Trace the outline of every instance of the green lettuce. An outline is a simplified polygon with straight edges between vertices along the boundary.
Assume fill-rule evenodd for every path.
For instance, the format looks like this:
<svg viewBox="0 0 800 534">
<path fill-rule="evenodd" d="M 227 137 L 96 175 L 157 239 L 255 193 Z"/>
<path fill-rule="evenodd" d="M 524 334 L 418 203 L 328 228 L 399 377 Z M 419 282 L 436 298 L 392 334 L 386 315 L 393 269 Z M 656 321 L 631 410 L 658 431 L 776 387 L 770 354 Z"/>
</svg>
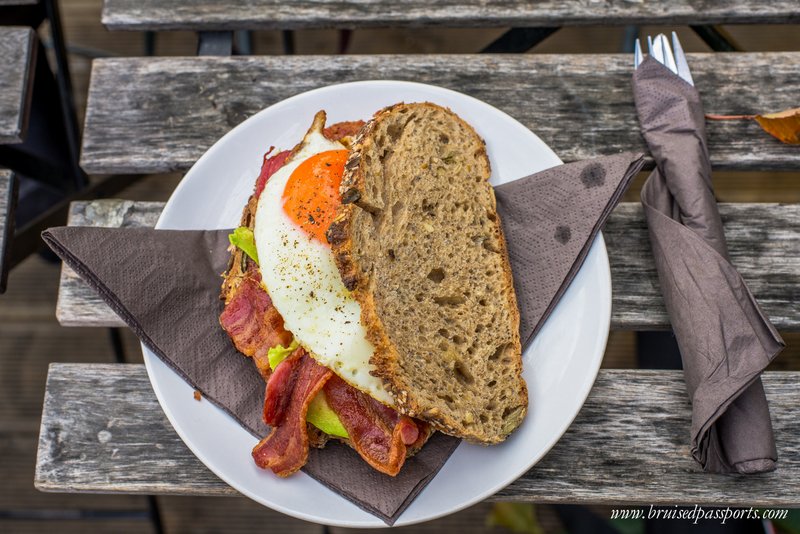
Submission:
<svg viewBox="0 0 800 534">
<path fill-rule="evenodd" d="M 252 230 L 246 227 L 237 227 L 232 234 L 229 234 L 229 239 L 230 243 L 239 248 L 249 256 L 254 261 L 258 264 L 259 262 L 257 250 L 255 243 L 254 235 Z"/>
<path fill-rule="evenodd" d="M 274 371 L 276 367 L 290 355 L 299 345 L 296 340 L 293 340 L 289 347 L 285 348 L 281 345 L 278 345 L 268 350 L 268 357 L 270 368 Z"/>
</svg>

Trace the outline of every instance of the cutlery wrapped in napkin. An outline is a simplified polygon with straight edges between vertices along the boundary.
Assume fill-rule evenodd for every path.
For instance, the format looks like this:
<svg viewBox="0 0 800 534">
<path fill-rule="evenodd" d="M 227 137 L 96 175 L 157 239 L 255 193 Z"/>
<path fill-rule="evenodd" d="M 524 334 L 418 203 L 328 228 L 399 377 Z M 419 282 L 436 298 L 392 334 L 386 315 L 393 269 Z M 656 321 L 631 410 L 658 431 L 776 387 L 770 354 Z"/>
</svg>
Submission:
<svg viewBox="0 0 800 534">
<path fill-rule="evenodd" d="M 656 168 L 645 183 L 641 195 L 662 291 L 681 353 L 688 392 L 692 405 L 691 450 L 693 456 L 706 471 L 722 473 L 753 473 L 774 470 L 777 456 L 768 406 L 759 375 L 785 345 L 729 259 L 723 229 L 712 186 L 703 110 L 697 90 L 649 56 L 637 69 L 633 77 L 633 91 L 642 132 L 656 162 Z"/>
<path fill-rule="evenodd" d="M 259 439 L 269 432 L 261 417 L 265 384 L 252 362 L 237 351 L 217 321 L 223 308 L 219 297 L 222 272 L 227 268 L 229 230 L 187 231 L 132 228 L 57 227 L 43 232 L 43 239 L 73 269 L 89 283 L 140 338 L 144 344 L 212 402 L 222 408 Z M 622 154 L 553 168 L 496 188 L 499 214 L 503 221 L 522 318 L 522 341 L 529 341 L 575 276 L 601 226 L 643 163 L 641 154 Z M 389 477 L 371 469 L 354 451 L 334 442 L 322 450 L 311 449 L 304 472 L 391 525 L 439 470 L 459 443 L 457 439 L 437 433 L 418 454 L 408 459 L 397 477 Z M 242 462 L 253 461 L 245 453 Z"/>
</svg>

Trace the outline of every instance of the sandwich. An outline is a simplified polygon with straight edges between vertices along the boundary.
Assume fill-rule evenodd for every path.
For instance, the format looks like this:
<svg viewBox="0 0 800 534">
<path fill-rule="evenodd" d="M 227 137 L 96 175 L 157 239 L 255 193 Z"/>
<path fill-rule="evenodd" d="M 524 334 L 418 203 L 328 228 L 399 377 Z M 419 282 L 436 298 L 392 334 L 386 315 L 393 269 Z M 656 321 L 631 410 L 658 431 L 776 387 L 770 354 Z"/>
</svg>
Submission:
<svg viewBox="0 0 800 534">
<path fill-rule="evenodd" d="M 345 442 L 376 470 L 394 477 L 408 457 L 419 450 L 435 430 L 486 445 L 499 443 L 521 424 L 527 409 L 527 390 L 522 376 L 519 320 L 508 258 L 489 177 L 491 171 L 484 143 L 471 126 L 449 110 L 430 103 L 400 104 L 381 110 L 366 124 L 360 121 L 326 125 L 326 112 L 318 112 L 302 141 L 290 151 L 268 152 L 238 227 L 231 235 L 231 259 L 223 280 L 221 297 L 226 303 L 219 321 L 238 350 L 252 359 L 266 383 L 263 418 L 273 430 L 252 449 L 256 464 L 287 477 L 305 465 L 309 447 L 323 447 L 331 439 Z"/>
</svg>

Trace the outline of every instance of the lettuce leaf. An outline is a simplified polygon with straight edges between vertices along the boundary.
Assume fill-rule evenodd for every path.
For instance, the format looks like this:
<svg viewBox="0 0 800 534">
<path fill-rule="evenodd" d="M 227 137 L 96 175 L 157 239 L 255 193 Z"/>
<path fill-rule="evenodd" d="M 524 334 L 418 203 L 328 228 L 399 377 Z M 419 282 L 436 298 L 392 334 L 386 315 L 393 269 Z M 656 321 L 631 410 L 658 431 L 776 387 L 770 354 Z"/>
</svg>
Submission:
<svg viewBox="0 0 800 534">
<path fill-rule="evenodd" d="M 278 345 L 268 350 L 268 358 L 271 369 L 274 371 L 276 367 L 292 353 L 299 345 L 297 341 L 293 340 L 289 347 L 285 348 L 281 345 Z"/>
<path fill-rule="evenodd" d="M 232 234 L 229 234 L 229 239 L 230 243 L 239 248 L 249 256 L 254 261 L 258 264 L 259 262 L 253 231 L 246 227 L 237 227 Z"/>
</svg>

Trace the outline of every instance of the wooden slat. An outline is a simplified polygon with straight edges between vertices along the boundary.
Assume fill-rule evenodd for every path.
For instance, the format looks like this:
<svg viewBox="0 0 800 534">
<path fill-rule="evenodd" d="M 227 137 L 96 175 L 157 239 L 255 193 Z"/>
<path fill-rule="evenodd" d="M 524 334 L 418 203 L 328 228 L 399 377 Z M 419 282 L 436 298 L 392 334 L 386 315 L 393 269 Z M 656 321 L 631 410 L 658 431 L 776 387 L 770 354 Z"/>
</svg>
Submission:
<svg viewBox="0 0 800 534">
<path fill-rule="evenodd" d="M 155 173 L 187 169 L 220 137 L 255 112 L 288 97 L 315 88 L 350 81 L 373 79 L 409 80 L 440 85 L 477 97 L 512 115 L 538 135 L 566 162 L 625 151 L 646 149 L 638 127 L 631 91 L 631 55 L 507 55 L 306 56 L 211 58 L 119 58 L 94 60 L 90 87 L 83 144 L 82 165 L 87 172 L 100 174 Z M 754 113 L 796 107 L 796 77 L 800 67 L 800 52 L 784 53 L 689 55 L 689 62 L 708 113 Z M 710 154 L 714 167 L 736 169 L 797 169 L 800 165 L 800 151 L 763 133 L 754 121 L 715 121 L 708 124 Z"/>
<path fill-rule="evenodd" d="M 31 430 L 9 430 L 4 424 L 0 431 L 0 452 L 3 456 L 3 483 L 0 487 L 0 505 L 5 513 L 0 516 L 0 531 L 7 533 L 18 533 L 18 530 L 9 528 L 3 522 L 13 517 L 13 511 L 17 511 L 24 517 L 25 512 L 40 513 L 52 510 L 57 519 L 59 512 L 72 513 L 72 520 L 76 519 L 81 510 L 112 511 L 131 514 L 140 513 L 146 522 L 147 503 L 143 497 L 119 494 L 98 499 L 83 495 L 72 494 L 50 495 L 43 494 L 35 489 L 31 481 L 34 475 L 38 440 L 38 427 L 39 417 L 30 417 Z M 44 380 L 38 387 L 41 397 L 44 390 Z M 91 532 L 113 532 L 99 529 Z M 62 532 L 61 530 L 51 531 L 48 527 L 47 532 Z M 41 398 L 39 398 L 39 412 L 41 409 Z"/>
<path fill-rule="evenodd" d="M 728 1 L 654 0 L 645 2 L 615 1 L 587 2 L 583 0 L 509 0 L 489 2 L 462 0 L 442 0 L 435 2 L 420 0 L 389 1 L 297 0 L 286 2 L 278 0 L 252 0 L 221 3 L 210 0 L 181 0 L 166 3 L 158 0 L 105 0 L 102 21 L 109 29 L 188 29 L 192 30 L 229 29 L 357 28 L 383 26 L 450 26 L 454 27 L 555 26 L 598 24 L 662 24 L 787 23 L 800 20 L 796 4 L 791 0 Z"/>
<path fill-rule="evenodd" d="M 12 239 L 13 239 L 15 226 L 14 221 L 18 192 L 17 187 L 17 181 L 15 175 L 8 171 L 0 169 L 0 294 L 5 291 L 9 266 L 9 259 Z"/>
<path fill-rule="evenodd" d="M 764 384 L 770 404 L 779 457 L 779 469 L 772 473 L 746 477 L 708 475 L 700 470 L 688 453 L 690 410 L 681 371 L 601 370 L 593 389 L 575 422 L 548 455 L 531 471 L 502 491 L 497 498 L 546 502 L 587 503 L 739 505 L 793 507 L 800 504 L 800 419 L 797 414 L 800 392 L 796 386 L 800 372 L 765 373 Z M 35 487 L 44 491 L 177 494 L 192 495 L 230 495 L 236 492 L 207 470 L 183 444 L 160 409 L 142 365 L 54 364 L 49 370 L 35 476 Z"/>
<path fill-rule="evenodd" d="M 800 252 L 800 205 L 758 204 L 721 204 L 720 208 L 732 260 L 775 325 L 782 330 L 800 330 Z M 669 322 L 661 295 L 642 210 L 638 203 L 621 203 L 612 214 L 604 230 L 611 268 L 613 294 L 612 329 L 667 329 Z M 63 326 L 120 326 L 122 322 L 71 269 L 63 268 L 56 315 Z M 164 204 L 111 200 L 73 203 L 68 224 L 78 226 L 153 226 Z"/>
<path fill-rule="evenodd" d="M 0 72 L 0 144 L 21 143 L 27 132 L 28 118 L 36 55 L 36 37 L 32 29 L 21 27 L 0 27 L 0 55 L 3 59 L 3 66 Z"/>
</svg>

